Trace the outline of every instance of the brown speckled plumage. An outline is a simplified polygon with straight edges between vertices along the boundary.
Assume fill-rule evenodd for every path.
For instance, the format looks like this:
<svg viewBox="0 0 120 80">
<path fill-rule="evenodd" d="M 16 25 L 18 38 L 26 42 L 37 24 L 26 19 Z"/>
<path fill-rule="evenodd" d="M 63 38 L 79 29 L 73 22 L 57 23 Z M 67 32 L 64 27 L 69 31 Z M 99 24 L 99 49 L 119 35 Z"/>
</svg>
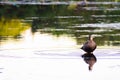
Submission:
<svg viewBox="0 0 120 80">
<path fill-rule="evenodd" d="M 89 34 L 89 38 L 87 42 L 85 42 L 85 44 L 80 48 L 83 50 L 88 53 L 89 53 L 93 52 L 96 48 L 97 46 L 93 39 L 94 38 L 90 35 Z"/>
</svg>

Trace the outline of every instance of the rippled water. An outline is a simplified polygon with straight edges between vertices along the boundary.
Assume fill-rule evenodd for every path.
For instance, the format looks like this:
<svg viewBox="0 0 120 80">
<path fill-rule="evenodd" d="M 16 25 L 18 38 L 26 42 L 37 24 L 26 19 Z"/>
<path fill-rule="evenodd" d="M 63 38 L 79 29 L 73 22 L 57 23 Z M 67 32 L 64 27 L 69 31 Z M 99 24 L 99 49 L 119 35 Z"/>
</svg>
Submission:
<svg viewBox="0 0 120 80">
<path fill-rule="evenodd" d="M 100 4 L 103 2 L 92 2 L 85 6 L 85 5 L 81 7 L 80 3 L 72 5 L 72 3 L 68 5 L 41 5 L 23 5 L 19 4 L 15 5 L 0 5 L 0 17 L 1 15 L 0 24 L 0 79 L 3 80 L 49 80 L 47 79 L 54 80 L 89 80 L 87 79 L 96 80 L 102 80 L 106 79 L 113 80 L 117 80 L 120 78 L 119 73 L 120 75 L 120 36 L 119 9 L 119 3 L 117 4 L 113 2 L 106 3 Z M 93 53 L 97 59 L 96 63 L 93 66 L 93 70 L 91 71 L 88 70 L 88 64 L 86 64 L 84 58 L 81 57 L 85 52 L 80 49 L 80 48 L 87 39 L 89 34 L 93 34 L 95 42 L 98 44 L 97 49 Z M 13 10 L 13 12 L 8 13 Z"/>
</svg>

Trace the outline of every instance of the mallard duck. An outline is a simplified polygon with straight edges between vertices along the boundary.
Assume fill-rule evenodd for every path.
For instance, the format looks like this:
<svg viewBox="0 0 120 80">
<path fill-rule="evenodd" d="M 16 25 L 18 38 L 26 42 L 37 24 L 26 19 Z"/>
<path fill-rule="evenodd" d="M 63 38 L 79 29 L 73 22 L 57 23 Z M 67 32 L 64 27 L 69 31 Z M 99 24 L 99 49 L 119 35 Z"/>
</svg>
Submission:
<svg viewBox="0 0 120 80">
<path fill-rule="evenodd" d="M 88 41 L 84 43 L 84 45 L 80 48 L 83 50 L 88 53 L 92 53 L 96 48 L 97 46 L 93 39 L 93 36 L 91 35 L 89 35 Z"/>
</svg>

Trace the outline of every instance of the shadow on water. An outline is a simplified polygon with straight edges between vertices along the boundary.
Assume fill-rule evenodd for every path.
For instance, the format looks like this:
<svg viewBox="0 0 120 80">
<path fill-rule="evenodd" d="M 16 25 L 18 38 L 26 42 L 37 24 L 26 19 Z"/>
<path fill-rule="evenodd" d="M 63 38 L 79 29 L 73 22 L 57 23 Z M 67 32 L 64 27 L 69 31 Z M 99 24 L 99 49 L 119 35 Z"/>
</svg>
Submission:
<svg viewBox="0 0 120 80">
<path fill-rule="evenodd" d="M 89 65 L 88 68 L 90 71 L 93 69 L 93 65 L 95 64 L 97 60 L 96 56 L 92 53 L 86 53 L 81 56 L 84 60 L 86 64 L 87 63 Z"/>
</svg>

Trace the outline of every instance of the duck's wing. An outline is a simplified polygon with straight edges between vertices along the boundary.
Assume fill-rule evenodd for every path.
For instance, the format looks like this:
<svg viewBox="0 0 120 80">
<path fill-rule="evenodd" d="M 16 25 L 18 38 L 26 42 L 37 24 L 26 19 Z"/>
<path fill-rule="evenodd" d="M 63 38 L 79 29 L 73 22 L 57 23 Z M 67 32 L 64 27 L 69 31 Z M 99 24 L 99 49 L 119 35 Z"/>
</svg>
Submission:
<svg viewBox="0 0 120 80">
<path fill-rule="evenodd" d="M 81 48 L 82 50 L 83 48 L 84 50 L 85 46 L 86 48 L 89 42 L 88 40 L 87 42 L 85 42 Z"/>
<path fill-rule="evenodd" d="M 93 52 L 97 47 L 96 42 L 94 45 Z"/>
</svg>

